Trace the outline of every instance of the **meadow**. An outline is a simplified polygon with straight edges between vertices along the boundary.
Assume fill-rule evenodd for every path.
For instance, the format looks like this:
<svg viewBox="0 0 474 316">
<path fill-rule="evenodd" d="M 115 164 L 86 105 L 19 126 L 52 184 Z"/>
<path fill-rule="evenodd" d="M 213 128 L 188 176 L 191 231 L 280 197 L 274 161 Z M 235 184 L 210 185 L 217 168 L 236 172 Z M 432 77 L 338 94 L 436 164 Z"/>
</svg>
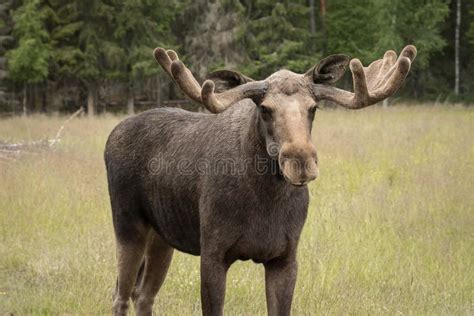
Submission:
<svg viewBox="0 0 474 316">
<path fill-rule="evenodd" d="M 458 106 L 396 106 L 387 108 L 375 107 L 357 111 L 323 109 L 316 114 L 313 138 L 318 150 L 321 172 L 320 178 L 310 185 L 311 199 L 309 214 L 299 246 L 299 272 L 293 304 L 293 315 L 328 315 L 351 314 L 468 315 L 474 312 L 474 109 Z M 82 315 L 109 314 L 116 275 L 115 249 L 103 156 L 103 149 L 108 133 L 124 117 L 106 116 L 76 118 L 66 127 L 61 141 L 54 149 L 25 153 L 14 160 L 0 159 L 0 314 L 31 315 L 59 314 Z M 155 303 L 155 312 L 161 315 L 200 315 L 199 258 L 176 252 L 164 285 Z M 225 309 L 226 315 L 262 315 L 266 314 L 263 266 L 239 261 L 231 267 L 228 276 Z M 0 119 L 0 140 L 11 142 L 51 138 L 66 118 L 59 116 L 32 116 Z"/>
</svg>

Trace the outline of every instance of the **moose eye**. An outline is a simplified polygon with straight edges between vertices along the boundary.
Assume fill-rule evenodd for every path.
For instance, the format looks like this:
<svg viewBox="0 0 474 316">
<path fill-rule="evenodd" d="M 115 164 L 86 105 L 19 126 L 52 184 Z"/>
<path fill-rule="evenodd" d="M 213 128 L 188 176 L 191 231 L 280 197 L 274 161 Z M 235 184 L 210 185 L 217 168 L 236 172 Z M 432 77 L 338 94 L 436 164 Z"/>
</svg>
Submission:
<svg viewBox="0 0 474 316">
<path fill-rule="evenodd" d="M 260 105 L 260 110 L 262 115 L 264 119 L 268 119 L 271 118 L 272 111 L 271 109 L 267 107 L 262 105 L 261 107 Z"/>
<path fill-rule="evenodd" d="M 319 107 L 316 105 L 312 106 L 309 110 L 310 114 L 314 114 L 313 115 L 315 114 Z"/>
</svg>

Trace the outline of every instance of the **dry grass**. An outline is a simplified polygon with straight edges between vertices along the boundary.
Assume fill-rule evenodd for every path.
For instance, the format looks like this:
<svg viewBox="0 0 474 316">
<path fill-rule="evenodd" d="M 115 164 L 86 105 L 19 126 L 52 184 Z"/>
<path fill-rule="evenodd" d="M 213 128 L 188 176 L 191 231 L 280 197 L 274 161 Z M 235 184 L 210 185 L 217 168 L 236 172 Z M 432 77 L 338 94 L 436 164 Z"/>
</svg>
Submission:
<svg viewBox="0 0 474 316">
<path fill-rule="evenodd" d="M 299 251 L 300 268 L 293 308 L 294 315 L 333 314 L 469 314 L 474 313 L 474 195 L 472 190 L 474 169 L 474 113 L 470 108 L 419 107 L 370 108 L 362 111 L 324 110 L 317 115 L 314 137 L 320 155 L 322 174 L 320 180 L 311 185 L 312 200 Z M 70 123 L 58 148 L 54 151 L 29 154 L 14 162 L 0 161 L 0 314 L 109 314 L 115 278 L 114 245 L 102 152 L 107 135 L 120 118 L 102 117 L 93 119 L 80 118 Z M 155 311 L 165 315 L 200 314 L 198 258 L 176 253 L 168 277 L 155 305 Z M 261 266 L 246 262 L 235 264 L 229 272 L 225 309 L 228 315 L 265 314 L 263 271 Z M 13 141 L 53 137 L 64 118 L 39 116 L 0 120 L 0 139 Z"/>
</svg>

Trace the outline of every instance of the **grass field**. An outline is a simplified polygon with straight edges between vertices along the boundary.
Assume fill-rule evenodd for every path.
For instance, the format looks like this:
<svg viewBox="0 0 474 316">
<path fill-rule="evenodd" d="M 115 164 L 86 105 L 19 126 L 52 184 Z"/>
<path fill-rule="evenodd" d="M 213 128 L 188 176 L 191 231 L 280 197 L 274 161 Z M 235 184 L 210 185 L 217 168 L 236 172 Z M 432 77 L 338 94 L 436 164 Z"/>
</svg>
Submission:
<svg viewBox="0 0 474 316">
<path fill-rule="evenodd" d="M 338 314 L 449 314 L 466 315 L 474 312 L 474 110 L 458 107 L 399 106 L 387 109 L 371 108 L 359 111 L 325 110 L 318 112 L 315 122 L 314 138 L 320 158 L 321 176 L 310 188 L 312 196 L 309 213 L 299 248 L 299 273 L 293 304 L 293 315 Z M 109 314 L 116 273 L 114 242 L 102 154 L 107 135 L 121 118 L 108 116 L 91 119 L 77 118 L 69 124 L 57 149 L 24 155 L 15 161 L 0 160 L 0 314 Z M 200 315 L 199 258 L 175 252 L 170 271 L 155 304 L 155 311 L 165 315 Z M 240 261 L 231 267 L 228 277 L 225 310 L 227 315 L 265 315 L 263 266 Z M 35 116 L 0 120 L 0 140 L 12 142 L 53 137 L 65 118 Z"/>
</svg>

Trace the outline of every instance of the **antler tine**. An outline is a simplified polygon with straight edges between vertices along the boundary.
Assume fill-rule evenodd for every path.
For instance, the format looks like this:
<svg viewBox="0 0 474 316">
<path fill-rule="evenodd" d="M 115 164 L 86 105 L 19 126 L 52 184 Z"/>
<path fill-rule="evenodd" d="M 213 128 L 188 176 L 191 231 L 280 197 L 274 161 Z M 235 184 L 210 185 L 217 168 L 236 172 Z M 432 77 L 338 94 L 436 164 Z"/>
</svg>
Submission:
<svg viewBox="0 0 474 316">
<path fill-rule="evenodd" d="M 170 55 L 176 58 L 174 60 L 177 60 L 178 58 L 177 54 L 174 52 L 169 55 L 168 55 L 167 51 L 160 47 L 159 47 L 154 50 L 153 54 L 156 60 L 161 66 L 166 73 L 173 79 L 173 76 L 171 70 L 171 64 L 173 60 L 170 58 Z"/>
<path fill-rule="evenodd" d="M 166 50 L 162 48 L 156 48 L 154 52 L 155 58 L 169 76 L 178 84 L 185 94 L 189 96 L 193 100 L 201 104 L 201 88 L 199 84 L 194 77 L 188 68 L 180 61 L 178 56 L 176 52 L 172 50 Z"/>
<path fill-rule="evenodd" d="M 173 77 L 176 82 L 186 95 L 187 95 L 193 100 L 198 103 L 202 103 L 201 94 L 201 87 L 194 77 L 189 69 L 179 60 L 176 60 L 171 63 L 171 70 Z"/>
<path fill-rule="evenodd" d="M 353 93 L 333 87 L 319 84 L 315 85 L 314 91 L 317 99 L 328 99 L 350 109 L 360 109 L 379 102 L 392 95 L 399 89 L 406 77 L 410 69 L 412 61 L 415 59 L 417 51 L 414 45 L 408 45 L 402 51 L 398 59 L 395 51 L 388 51 L 384 54 L 384 58 L 374 61 L 367 67 L 363 67 L 361 62 L 357 59 L 350 60 L 350 68 L 352 73 L 354 89 Z"/>
<path fill-rule="evenodd" d="M 382 62 L 377 73 L 378 74 L 369 75 L 369 78 L 370 77 L 375 81 L 381 77 L 389 75 L 391 69 L 393 72 L 393 66 L 397 61 L 397 54 L 394 50 L 390 50 L 386 52 L 385 53 Z M 371 87 L 375 89 L 375 85 Z"/>
<path fill-rule="evenodd" d="M 378 101 L 382 100 L 390 96 L 396 92 L 401 85 L 405 79 L 411 67 L 411 64 L 415 58 L 417 53 L 416 47 L 412 45 L 407 45 L 402 51 L 400 55 L 395 62 L 396 55 L 393 51 L 390 62 L 391 66 L 386 68 L 385 71 L 381 70 L 378 75 L 384 77 L 378 81 L 372 89 L 374 96 Z"/>
<path fill-rule="evenodd" d="M 359 59 L 352 59 L 349 65 L 352 73 L 354 89 L 354 95 L 352 103 L 357 104 L 363 106 L 369 103 L 369 99 L 370 97 L 369 92 L 367 86 L 366 76 L 362 64 Z"/>
<path fill-rule="evenodd" d="M 411 60 L 406 57 L 400 57 L 393 69 L 394 69 L 388 78 L 386 76 L 385 84 L 373 91 L 373 97 L 376 103 L 392 95 L 398 90 L 405 79 L 411 67 Z"/>
<path fill-rule="evenodd" d="M 222 112 L 225 108 L 222 103 L 218 100 L 215 93 L 214 94 L 215 89 L 215 85 L 213 81 L 211 80 L 206 80 L 203 84 L 202 90 L 201 93 L 201 98 L 203 103 L 211 112 L 216 113 Z"/>
</svg>

